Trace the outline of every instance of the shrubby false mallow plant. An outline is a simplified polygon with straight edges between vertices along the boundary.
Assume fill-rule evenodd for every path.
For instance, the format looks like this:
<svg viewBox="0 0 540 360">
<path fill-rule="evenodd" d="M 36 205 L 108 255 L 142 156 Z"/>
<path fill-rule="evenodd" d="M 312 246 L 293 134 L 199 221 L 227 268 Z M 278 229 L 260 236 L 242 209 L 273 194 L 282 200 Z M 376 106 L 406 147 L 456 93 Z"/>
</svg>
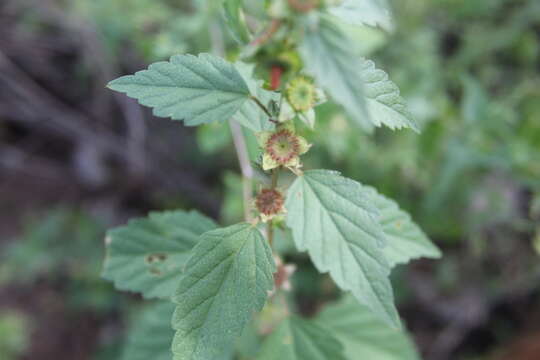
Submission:
<svg viewBox="0 0 540 360">
<path fill-rule="evenodd" d="M 419 131 L 396 85 L 370 61 L 359 56 L 348 32 L 351 26 L 391 26 L 389 8 L 384 0 L 289 0 L 259 1 L 224 0 L 223 15 L 232 36 L 242 48 L 227 60 L 212 54 L 175 55 L 169 61 L 154 63 L 145 70 L 111 81 L 109 88 L 126 94 L 153 109 L 155 115 L 183 121 L 187 127 L 228 120 L 233 131 L 241 126 L 255 135 L 261 150 L 257 163 L 242 165 L 256 167 L 263 176 L 255 192 L 251 186 L 245 195 L 246 222 L 223 228 L 199 212 L 182 210 L 150 213 L 148 217 L 134 220 L 108 233 L 104 276 L 115 283 L 118 289 L 139 292 L 146 298 L 163 300 L 143 313 L 134 329 L 124 355 L 126 359 L 168 359 L 170 348 L 176 360 L 245 359 L 373 359 L 374 353 L 380 359 L 412 359 L 418 356 L 401 327 L 389 277 L 392 267 L 418 257 L 440 257 L 440 252 L 397 204 L 372 188 L 345 177 L 336 171 L 305 169 L 302 159 L 314 145 L 298 133 L 305 126 L 316 130 L 316 106 L 331 100 L 344 109 L 353 123 L 368 131 L 381 126 Z M 342 299 L 326 307 L 313 318 L 308 319 L 296 314 L 294 303 L 286 294 L 293 266 L 284 262 L 274 245 L 276 230 L 290 233 L 298 251 L 307 253 L 317 270 L 328 274 L 344 293 Z M 237 141 L 237 152 L 243 152 L 242 141 Z"/>
</svg>

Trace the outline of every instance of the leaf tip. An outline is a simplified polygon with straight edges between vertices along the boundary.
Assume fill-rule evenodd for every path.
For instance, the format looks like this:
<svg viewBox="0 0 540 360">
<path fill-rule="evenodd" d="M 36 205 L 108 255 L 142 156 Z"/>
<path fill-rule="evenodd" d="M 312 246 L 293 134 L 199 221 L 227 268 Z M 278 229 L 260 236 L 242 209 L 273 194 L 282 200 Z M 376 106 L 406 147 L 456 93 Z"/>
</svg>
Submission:
<svg viewBox="0 0 540 360">
<path fill-rule="evenodd" d="M 439 247 L 434 244 L 433 245 L 433 251 L 430 257 L 432 259 L 441 259 L 443 257 L 443 253 L 440 249 Z"/>
<path fill-rule="evenodd" d="M 412 123 L 411 127 L 410 127 L 416 134 L 420 135 L 422 132 L 416 123 Z"/>
<path fill-rule="evenodd" d="M 118 80 L 122 78 L 118 78 L 118 79 L 113 80 L 106 84 L 106 88 L 107 88 L 114 91 L 119 91 L 118 84 L 119 86 Z"/>
</svg>

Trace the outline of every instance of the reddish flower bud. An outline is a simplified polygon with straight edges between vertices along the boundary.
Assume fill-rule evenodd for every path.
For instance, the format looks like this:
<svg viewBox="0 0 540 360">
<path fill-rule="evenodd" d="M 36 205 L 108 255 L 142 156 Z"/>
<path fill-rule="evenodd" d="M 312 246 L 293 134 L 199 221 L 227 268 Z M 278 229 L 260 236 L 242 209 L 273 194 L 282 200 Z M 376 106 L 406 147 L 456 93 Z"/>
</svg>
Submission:
<svg viewBox="0 0 540 360">
<path fill-rule="evenodd" d="M 255 201 L 258 211 L 265 216 L 270 217 L 278 214 L 283 212 L 284 198 L 282 194 L 278 190 L 272 189 L 262 189 L 257 196 Z"/>
</svg>

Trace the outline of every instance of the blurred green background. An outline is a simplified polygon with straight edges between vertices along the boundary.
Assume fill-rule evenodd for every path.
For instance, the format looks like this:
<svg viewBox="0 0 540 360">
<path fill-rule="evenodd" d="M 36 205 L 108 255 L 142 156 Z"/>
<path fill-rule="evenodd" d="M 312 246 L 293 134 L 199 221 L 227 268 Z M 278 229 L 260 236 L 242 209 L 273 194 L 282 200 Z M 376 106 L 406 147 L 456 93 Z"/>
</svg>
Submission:
<svg viewBox="0 0 540 360">
<path fill-rule="evenodd" d="M 0 360 L 30 359 L 120 359 L 130 320 L 141 311 L 140 297 L 119 292 L 99 277 L 104 252 L 103 237 L 105 229 L 155 209 L 196 208 L 228 225 L 242 218 L 241 179 L 227 124 L 208 125 L 195 129 L 155 117 L 131 100 L 103 88 L 109 80 L 176 53 L 233 50 L 236 46 L 224 28 L 217 0 L 1 0 L 0 13 Z M 397 200 L 444 251 L 442 261 L 418 261 L 393 273 L 399 309 L 425 360 L 540 360 L 540 0 L 398 0 L 391 2 L 397 27 L 392 34 L 369 28 L 352 31 L 365 55 L 375 60 L 398 85 L 423 129 L 421 136 L 409 131 L 378 130 L 371 135 L 353 127 L 336 107 L 326 104 L 318 108 L 316 132 L 303 127 L 304 136 L 315 145 L 306 158 L 306 167 L 337 169 Z M 304 257 L 299 257 L 300 267 L 293 280 L 306 313 L 319 306 L 327 285 Z M 248 136 L 251 155 L 256 156 L 256 143 Z"/>
</svg>

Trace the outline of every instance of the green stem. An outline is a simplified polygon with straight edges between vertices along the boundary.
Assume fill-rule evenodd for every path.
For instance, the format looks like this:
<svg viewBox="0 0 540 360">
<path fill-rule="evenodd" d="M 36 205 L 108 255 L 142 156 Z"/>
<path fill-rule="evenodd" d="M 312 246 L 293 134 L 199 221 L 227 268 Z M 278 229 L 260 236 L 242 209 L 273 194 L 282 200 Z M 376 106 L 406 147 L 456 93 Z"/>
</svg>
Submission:
<svg viewBox="0 0 540 360">
<path fill-rule="evenodd" d="M 267 223 L 267 238 L 270 245 L 272 248 L 274 236 L 274 225 L 273 220 L 269 220 Z M 276 189 L 278 184 L 279 174 L 279 169 L 277 168 L 272 170 L 271 187 L 271 189 Z"/>
<path fill-rule="evenodd" d="M 269 244 L 271 248 L 273 247 L 274 231 L 273 220 L 269 220 L 267 223 L 267 237 Z"/>
<path fill-rule="evenodd" d="M 242 175 L 243 195 L 243 204 L 245 220 L 249 222 L 252 220 L 251 208 L 252 198 L 253 169 L 250 162 L 246 141 L 239 123 L 231 119 L 229 122 L 235 148 Z"/>
<path fill-rule="evenodd" d="M 259 99 L 254 96 L 250 96 L 250 99 L 254 101 L 266 114 L 269 118 L 272 118 L 272 116 L 268 109 L 261 103 Z"/>
<path fill-rule="evenodd" d="M 276 168 L 272 170 L 271 187 L 272 189 L 276 189 L 278 184 L 279 174 L 279 168 Z"/>
</svg>

